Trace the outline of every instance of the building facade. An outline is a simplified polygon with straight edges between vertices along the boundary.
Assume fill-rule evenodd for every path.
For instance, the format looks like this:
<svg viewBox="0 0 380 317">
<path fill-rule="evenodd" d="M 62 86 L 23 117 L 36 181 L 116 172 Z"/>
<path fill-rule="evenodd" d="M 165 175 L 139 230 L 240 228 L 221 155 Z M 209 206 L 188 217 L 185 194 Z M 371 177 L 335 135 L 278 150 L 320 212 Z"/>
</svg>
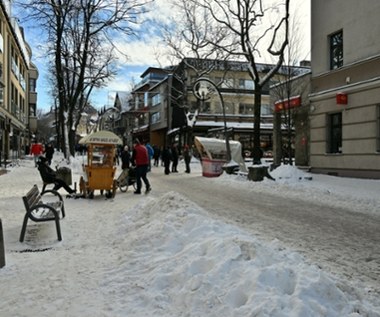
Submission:
<svg viewBox="0 0 380 317">
<path fill-rule="evenodd" d="M 37 100 L 36 84 L 38 77 L 38 71 L 35 65 L 31 61 L 31 47 L 25 42 L 22 28 L 19 27 L 17 20 L 12 14 L 11 1 L 1 0 L 0 3 L 0 89 L 0 161 L 6 164 L 10 160 L 18 158 L 28 153 L 31 135 L 36 132 L 37 128 L 36 112 Z"/>
<path fill-rule="evenodd" d="M 312 71 L 310 105 L 310 164 L 312 171 L 334 175 L 355 177 L 380 178 L 380 42 L 378 38 L 380 27 L 380 21 L 378 17 L 380 12 L 380 2 L 376 0 L 365 0 L 359 4 L 354 0 L 311 0 L 311 21 L 312 39 L 311 61 Z"/>
<path fill-rule="evenodd" d="M 224 120 L 226 123 L 229 135 L 229 139 L 241 142 L 244 149 L 249 156 L 253 148 L 253 133 L 254 84 L 249 76 L 247 63 L 231 61 L 209 60 L 201 60 L 186 58 L 174 67 L 164 69 L 148 68 L 141 77 L 149 77 L 151 80 L 143 80 L 132 90 L 129 110 L 121 115 L 135 118 L 133 126 L 127 127 L 125 131 L 129 139 L 136 137 L 160 147 L 169 146 L 173 143 L 177 143 L 180 147 L 184 144 L 191 144 L 193 136 L 206 136 L 224 138 Z M 272 150 L 273 140 L 273 106 L 270 101 L 269 84 L 263 91 L 261 103 L 261 147 L 264 152 Z M 194 85 L 198 78 L 206 78 L 214 83 L 220 93 L 213 93 L 208 100 L 201 101 L 194 95 Z M 294 67 L 294 74 L 309 72 L 309 67 Z M 262 64 L 258 66 L 263 73 L 273 65 Z M 279 74 L 271 83 L 278 81 L 283 75 Z"/>
<path fill-rule="evenodd" d="M 225 133 L 224 120 L 229 135 L 229 139 L 239 141 L 246 156 L 251 156 L 253 151 L 254 107 L 254 96 L 255 90 L 254 83 L 249 74 L 247 63 L 238 61 L 200 60 L 188 58 L 183 60 L 177 68 L 175 73 L 179 78 L 183 78 L 183 94 L 182 103 L 173 104 L 187 114 L 196 114 L 191 131 L 191 136 L 209 136 L 223 138 Z M 264 154 L 271 155 L 273 147 L 273 104 L 270 99 L 270 86 L 282 80 L 285 76 L 284 69 L 281 68 L 276 76 L 274 76 L 262 90 L 261 103 L 260 146 Z M 203 101 L 198 99 L 194 93 L 194 85 L 199 78 L 206 78 L 217 86 L 219 93 L 214 92 L 209 99 Z M 290 67 L 295 76 L 309 72 L 309 67 L 295 67 Z M 177 128 L 179 135 L 184 119 L 173 117 L 172 128 Z M 274 65 L 266 64 L 256 64 L 262 76 Z M 186 142 L 186 127 L 184 127 L 185 136 L 183 142 Z"/>
</svg>

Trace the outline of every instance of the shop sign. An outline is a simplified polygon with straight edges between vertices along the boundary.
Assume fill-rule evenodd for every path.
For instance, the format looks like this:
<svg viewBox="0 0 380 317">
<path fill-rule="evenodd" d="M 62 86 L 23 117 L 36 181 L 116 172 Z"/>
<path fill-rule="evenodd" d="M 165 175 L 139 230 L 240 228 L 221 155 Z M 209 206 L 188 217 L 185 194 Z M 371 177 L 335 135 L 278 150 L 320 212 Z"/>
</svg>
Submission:
<svg viewBox="0 0 380 317">
<path fill-rule="evenodd" d="M 280 112 L 284 110 L 289 110 L 287 109 L 295 108 L 301 106 L 301 96 L 295 96 L 288 99 L 275 102 L 275 112 Z"/>
<path fill-rule="evenodd" d="M 340 92 L 336 94 L 336 103 L 339 105 L 347 105 L 348 101 L 348 97 L 346 93 Z"/>
</svg>

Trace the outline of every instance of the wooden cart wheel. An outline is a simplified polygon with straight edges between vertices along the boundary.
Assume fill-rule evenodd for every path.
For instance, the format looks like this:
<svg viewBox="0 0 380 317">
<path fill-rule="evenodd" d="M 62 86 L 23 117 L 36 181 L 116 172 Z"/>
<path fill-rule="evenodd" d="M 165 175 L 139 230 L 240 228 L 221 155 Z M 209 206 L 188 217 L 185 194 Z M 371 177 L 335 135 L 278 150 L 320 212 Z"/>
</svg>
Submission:
<svg viewBox="0 0 380 317">
<path fill-rule="evenodd" d="M 91 199 L 95 198 L 94 197 L 94 190 L 88 190 L 88 197 Z"/>
</svg>

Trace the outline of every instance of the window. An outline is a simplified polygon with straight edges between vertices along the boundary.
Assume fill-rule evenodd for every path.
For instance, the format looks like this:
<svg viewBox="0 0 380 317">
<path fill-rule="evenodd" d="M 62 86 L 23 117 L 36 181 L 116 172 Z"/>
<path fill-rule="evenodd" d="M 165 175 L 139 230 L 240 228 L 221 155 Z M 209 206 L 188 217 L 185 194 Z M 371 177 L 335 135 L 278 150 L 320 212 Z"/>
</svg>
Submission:
<svg viewBox="0 0 380 317">
<path fill-rule="evenodd" d="M 261 115 L 269 115 L 273 114 L 273 112 L 272 107 L 268 104 L 262 104 L 261 107 Z"/>
<path fill-rule="evenodd" d="M 30 92 L 36 92 L 36 80 L 37 79 L 31 78 L 29 80 L 29 88 Z"/>
<path fill-rule="evenodd" d="M 36 106 L 35 104 L 30 104 L 29 107 L 29 116 L 35 116 L 35 112 Z"/>
<path fill-rule="evenodd" d="M 335 69 L 339 68 L 343 66 L 343 31 L 340 31 L 330 35 L 330 69 Z"/>
<path fill-rule="evenodd" d="M 340 113 L 334 113 L 336 114 L 332 114 L 328 115 L 328 126 L 327 124 L 328 132 L 327 130 L 328 141 L 327 146 L 328 144 L 327 152 L 330 153 L 341 153 L 342 151 L 342 114 Z"/>
<path fill-rule="evenodd" d="M 160 112 L 156 112 L 152 114 L 151 118 L 151 122 L 152 124 L 160 122 L 161 118 L 161 116 Z"/>
<path fill-rule="evenodd" d="M 245 104 L 241 103 L 239 106 L 239 114 L 252 115 L 253 115 L 254 111 L 254 105 L 252 104 Z"/>
<path fill-rule="evenodd" d="M 226 102 L 224 103 L 225 109 L 225 113 L 228 114 L 234 114 L 234 104 L 232 103 Z"/>
<path fill-rule="evenodd" d="M 239 79 L 239 88 L 242 89 L 253 90 L 254 88 L 254 82 L 252 80 L 244 79 Z"/>
<path fill-rule="evenodd" d="M 157 94 L 153 96 L 152 99 L 152 106 L 156 106 L 156 105 L 160 104 L 161 100 L 161 95 L 159 94 Z"/>
<path fill-rule="evenodd" d="M 148 92 L 144 92 L 144 107 L 148 107 L 149 105 L 149 94 Z"/>
<path fill-rule="evenodd" d="M 0 34 L 0 52 L 3 52 L 4 50 L 4 40 L 2 34 Z"/>
</svg>

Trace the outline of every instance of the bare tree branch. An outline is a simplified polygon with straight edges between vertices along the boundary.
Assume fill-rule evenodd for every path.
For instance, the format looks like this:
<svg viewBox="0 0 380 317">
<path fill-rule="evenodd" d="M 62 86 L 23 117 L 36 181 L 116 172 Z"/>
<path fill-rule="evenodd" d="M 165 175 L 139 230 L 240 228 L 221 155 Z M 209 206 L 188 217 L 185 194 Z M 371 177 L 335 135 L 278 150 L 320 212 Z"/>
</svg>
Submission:
<svg viewBox="0 0 380 317">
<path fill-rule="evenodd" d="M 61 148 L 65 150 L 65 155 L 74 154 L 75 136 L 75 131 L 80 119 L 81 113 L 89 101 L 90 95 L 94 88 L 104 86 L 116 73 L 113 64 L 116 60 L 113 40 L 117 35 L 130 36 L 135 34 L 134 26 L 141 24 L 141 19 L 147 11 L 147 5 L 155 0 L 131 0 L 125 1 L 103 0 L 30 0 L 20 2 L 28 19 L 32 20 L 45 30 L 48 42 L 47 53 L 51 58 L 55 89 L 58 106 L 60 130 Z"/>
</svg>

